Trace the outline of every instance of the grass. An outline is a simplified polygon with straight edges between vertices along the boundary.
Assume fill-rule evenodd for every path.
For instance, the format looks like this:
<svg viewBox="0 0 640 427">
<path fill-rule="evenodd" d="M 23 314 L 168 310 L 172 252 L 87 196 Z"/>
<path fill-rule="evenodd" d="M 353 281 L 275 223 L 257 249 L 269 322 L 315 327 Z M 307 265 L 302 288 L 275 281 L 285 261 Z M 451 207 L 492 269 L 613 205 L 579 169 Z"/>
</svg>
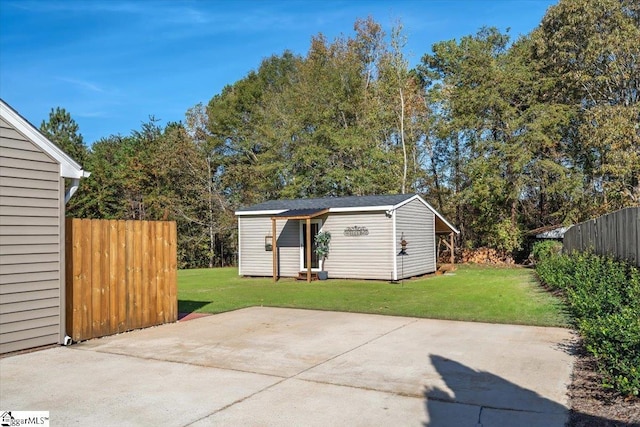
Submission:
<svg viewBox="0 0 640 427">
<path fill-rule="evenodd" d="M 179 312 L 218 313 L 253 306 L 267 306 L 341 311 L 456 320 L 543 326 L 568 326 L 568 320 L 561 302 L 539 286 L 532 270 L 521 268 L 502 268 L 468 265 L 463 265 L 454 273 L 408 280 L 400 284 L 391 284 L 387 282 L 354 280 L 333 280 L 308 282 L 282 279 L 275 284 L 271 278 L 248 278 L 238 277 L 236 268 L 180 270 L 178 276 Z"/>
</svg>

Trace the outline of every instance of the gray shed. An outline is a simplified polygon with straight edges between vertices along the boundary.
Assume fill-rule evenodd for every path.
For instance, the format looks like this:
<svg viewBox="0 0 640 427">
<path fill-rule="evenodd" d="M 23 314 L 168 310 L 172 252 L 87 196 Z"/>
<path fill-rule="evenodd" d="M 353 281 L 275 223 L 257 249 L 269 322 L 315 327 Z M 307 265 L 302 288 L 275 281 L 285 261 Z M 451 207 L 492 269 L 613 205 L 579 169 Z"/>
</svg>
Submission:
<svg viewBox="0 0 640 427">
<path fill-rule="evenodd" d="M 332 278 L 345 278 L 394 280 L 436 272 L 438 235 L 451 235 L 460 233 L 419 195 L 413 194 L 395 195 L 336 197 L 269 201 L 237 210 L 239 249 L 239 274 L 245 276 L 273 276 L 275 280 L 279 277 L 306 277 L 309 281 L 312 273 L 323 270 Z M 315 255 L 313 238 L 319 231 L 328 231 L 332 236 L 329 255 L 324 262 Z M 407 243 L 404 252 L 400 246 L 403 240 Z"/>
<path fill-rule="evenodd" d="M 0 353 L 4 353 L 63 342 L 66 335 L 65 326 L 65 204 L 77 189 L 80 178 L 90 176 L 80 166 L 44 136 L 32 125 L 0 99 Z M 65 178 L 69 179 L 70 185 L 65 189 Z"/>
</svg>

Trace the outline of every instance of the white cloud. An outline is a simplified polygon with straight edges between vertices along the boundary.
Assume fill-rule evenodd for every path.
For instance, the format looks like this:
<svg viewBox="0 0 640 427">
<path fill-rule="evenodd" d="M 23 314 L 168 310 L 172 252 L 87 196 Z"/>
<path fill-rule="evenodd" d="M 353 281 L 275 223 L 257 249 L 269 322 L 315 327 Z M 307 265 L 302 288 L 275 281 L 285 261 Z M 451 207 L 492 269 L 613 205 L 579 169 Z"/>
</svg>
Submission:
<svg viewBox="0 0 640 427">
<path fill-rule="evenodd" d="M 57 80 L 67 83 L 71 84 L 82 89 L 87 90 L 94 92 L 101 93 L 106 93 L 106 91 L 102 88 L 96 84 L 88 81 L 78 79 L 63 77 L 56 77 Z"/>
</svg>

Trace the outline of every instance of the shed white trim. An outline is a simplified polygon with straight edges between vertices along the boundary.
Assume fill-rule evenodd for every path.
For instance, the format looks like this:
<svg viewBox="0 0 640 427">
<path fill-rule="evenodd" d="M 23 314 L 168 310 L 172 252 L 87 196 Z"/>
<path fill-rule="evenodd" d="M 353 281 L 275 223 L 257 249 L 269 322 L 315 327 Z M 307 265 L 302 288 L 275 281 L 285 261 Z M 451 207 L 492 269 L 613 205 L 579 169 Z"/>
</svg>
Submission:
<svg viewBox="0 0 640 427">
<path fill-rule="evenodd" d="M 383 206 L 369 206 L 355 207 L 351 207 L 329 208 L 329 212 L 354 212 L 377 211 L 383 211 L 392 210 L 394 207 L 390 205 Z"/>
<path fill-rule="evenodd" d="M 235 214 L 237 216 L 247 216 L 268 215 L 276 215 L 287 211 L 289 209 L 279 209 L 277 210 L 267 210 L 245 211 L 236 211 Z"/>
<path fill-rule="evenodd" d="M 66 178 L 77 179 L 89 177 L 90 173 L 83 170 L 81 166 L 48 139 L 37 129 L 2 100 L 0 98 L 0 116 L 41 149 L 60 164 L 60 176 Z"/>
</svg>

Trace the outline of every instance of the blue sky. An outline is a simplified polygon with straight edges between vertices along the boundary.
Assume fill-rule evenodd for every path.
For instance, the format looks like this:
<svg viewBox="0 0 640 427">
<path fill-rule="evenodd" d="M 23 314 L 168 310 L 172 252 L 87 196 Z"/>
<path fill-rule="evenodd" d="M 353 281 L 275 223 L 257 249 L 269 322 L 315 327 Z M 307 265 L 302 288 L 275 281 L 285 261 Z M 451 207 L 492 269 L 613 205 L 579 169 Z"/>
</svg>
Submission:
<svg viewBox="0 0 640 427">
<path fill-rule="evenodd" d="M 399 19 L 403 24 L 408 43 L 406 53 L 412 65 L 417 64 L 424 53 L 430 52 L 433 43 L 475 33 L 482 26 L 495 26 L 503 31 L 509 27 L 513 37 L 528 33 L 538 25 L 548 7 L 558 1 L 544 0 L 450 0 L 338 1 L 334 0 L 228 1 L 84 1 L 80 0 L 58 1 L 0 0 L 0 96 L 37 127 L 47 118 L 51 108 L 59 106 L 69 111 L 78 124 L 87 144 L 112 134 L 126 135 L 136 129 L 152 115 L 163 123 L 183 120 L 186 110 L 199 102 L 206 103 L 226 85 L 234 83 L 259 66 L 262 59 L 288 49 L 303 56 L 307 51 L 311 37 L 321 32 L 331 40 L 341 34 L 352 36 L 355 19 L 371 16 L 388 31 Z"/>
</svg>

